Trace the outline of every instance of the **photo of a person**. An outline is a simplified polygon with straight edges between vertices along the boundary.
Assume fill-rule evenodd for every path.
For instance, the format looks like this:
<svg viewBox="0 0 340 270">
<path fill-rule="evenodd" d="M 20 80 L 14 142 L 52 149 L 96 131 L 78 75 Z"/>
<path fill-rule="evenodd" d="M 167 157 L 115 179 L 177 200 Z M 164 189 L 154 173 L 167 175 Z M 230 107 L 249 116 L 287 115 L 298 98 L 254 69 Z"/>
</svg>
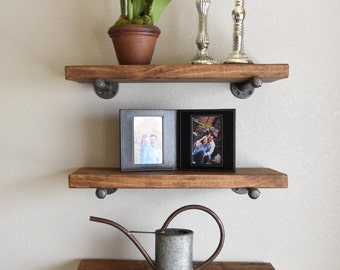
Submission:
<svg viewBox="0 0 340 270">
<path fill-rule="evenodd" d="M 208 140 L 207 136 L 205 136 L 203 137 L 194 143 L 194 145 L 192 154 L 193 158 L 193 163 L 196 164 L 196 162 L 201 165 L 205 164 L 205 161 L 204 161 L 206 153 L 207 153 L 208 145 Z"/>
<path fill-rule="evenodd" d="M 135 164 L 162 164 L 163 160 L 162 155 L 162 117 L 134 117 L 134 160 Z"/>
<path fill-rule="evenodd" d="M 146 162 L 149 150 L 150 144 L 150 139 L 148 135 L 144 134 L 143 134 L 141 138 L 140 149 L 140 163 L 142 164 L 146 164 Z"/>
<path fill-rule="evenodd" d="M 192 117 L 192 130 L 193 128 L 192 137 L 193 144 L 192 159 L 192 165 L 217 165 L 221 164 L 221 143 L 222 145 L 221 137 L 218 130 L 221 130 L 221 125 L 222 121 L 221 116 L 208 116 L 204 117 L 202 116 Z"/>
<path fill-rule="evenodd" d="M 145 134 L 142 137 L 141 141 L 140 156 L 140 164 L 160 164 L 162 159 L 161 154 L 161 150 L 158 145 L 157 136 L 153 134 L 149 136 Z"/>
</svg>

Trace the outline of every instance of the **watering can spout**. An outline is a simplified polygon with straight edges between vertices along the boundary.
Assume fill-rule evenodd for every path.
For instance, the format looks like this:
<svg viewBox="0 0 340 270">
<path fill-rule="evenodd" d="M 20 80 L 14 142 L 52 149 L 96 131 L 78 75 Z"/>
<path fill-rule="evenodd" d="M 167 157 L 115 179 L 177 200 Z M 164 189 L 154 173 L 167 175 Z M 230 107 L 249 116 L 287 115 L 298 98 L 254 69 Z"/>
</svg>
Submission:
<svg viewBox="0 0 340 270">
<path fill-rule="evenodd" d="M 92 221 L 107 224 L 112 226 L 116 228 L 122 232 L 132 241 L 142 254 L 145 258 L 153 270 L 156 270 L 156 266 L 155 264 L 149 255 L 137 239 L 132 235 L 130 231 L 129 231 L 125 228 L 119 224 L 113 221 L 107 219 L 91 216 L 90 219 L 90 221 Z"/>
</svg>

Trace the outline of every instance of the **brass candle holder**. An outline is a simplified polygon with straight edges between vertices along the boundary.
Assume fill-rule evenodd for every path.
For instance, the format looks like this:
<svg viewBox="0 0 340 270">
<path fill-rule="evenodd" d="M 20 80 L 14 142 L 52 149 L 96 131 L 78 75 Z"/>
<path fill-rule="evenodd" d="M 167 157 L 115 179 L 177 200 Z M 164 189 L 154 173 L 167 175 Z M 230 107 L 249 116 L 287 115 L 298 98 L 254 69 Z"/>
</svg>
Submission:
<svg viewBox="0 0 340 270">
<path fill-rule="evenodd" d="M 244 21 L 246 13 L 244 7 L 244 0 L 235 0 L 235 5 L 234 9 L 232 13 L 232 17 L 234 21 L 233 38 L 233 49 L 229 56 L 225 60 L 221 62 L 225 64 L 230 63 L 254 63 L 244 52 Z"/>
<path fill-rule="evenodd" d="M 208 49 L 209 43 L 209 39 L 207 31 L 207 16 L 211 1 L 212 0 L 196 0 L 196 5 L 199 16 L 199 32 L 196 39 L 196 43 L 198 48 L 198 51 L 195 56 L 191 61 L 191 64 L 216 64 L 217 62 L 216 60 L 209 55 Z"/>
</svg>

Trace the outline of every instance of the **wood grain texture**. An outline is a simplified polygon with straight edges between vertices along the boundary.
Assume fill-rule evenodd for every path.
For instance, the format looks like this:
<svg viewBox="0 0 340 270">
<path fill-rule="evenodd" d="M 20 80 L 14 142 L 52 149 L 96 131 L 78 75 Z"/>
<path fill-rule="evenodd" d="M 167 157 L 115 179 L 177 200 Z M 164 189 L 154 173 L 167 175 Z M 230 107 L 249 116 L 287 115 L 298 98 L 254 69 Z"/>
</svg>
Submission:
<svg viewBox="0 0 340 270">
<path fill-rule="evenodd" d="M 141 172 L 120 172 L 120 168 L 80 168 L 69 175 L 69 187 L 72 188 L 158 188 L 246 188 L 288 188 L 288 178 L 286 174 L 267 168 L 238 168 L 235 173 L 200 171 L 163 171 Z"/>
<path fill-rule="evenodd" d="M 289 64 L 228 64 L 206 65 L 197 65 L 183 64 L 181 65 L 111 65 L 83 66 L 65 66 L 65 79 L 84 83 L 92 83 L 95 79 L 100 78 L 108 81 L 121 82 L 228 82 L 241 82 L 256 76 L 260 78 L 265 82 L 271 82 L 289 77 Z"/>
<path fill-rule="evenodd" d="M 88 259 L 86 260 L 82 260 L 79 265 L 78 270 L 153 270 L 146 261 L 134 261 L 118 260 L 92 259 L 92 260 Z M 227 262 L 214 262 L 203 269 L 206 270 L 275 270 L 273 266 L 269 263 L 249 263 Z"/>
</svg>

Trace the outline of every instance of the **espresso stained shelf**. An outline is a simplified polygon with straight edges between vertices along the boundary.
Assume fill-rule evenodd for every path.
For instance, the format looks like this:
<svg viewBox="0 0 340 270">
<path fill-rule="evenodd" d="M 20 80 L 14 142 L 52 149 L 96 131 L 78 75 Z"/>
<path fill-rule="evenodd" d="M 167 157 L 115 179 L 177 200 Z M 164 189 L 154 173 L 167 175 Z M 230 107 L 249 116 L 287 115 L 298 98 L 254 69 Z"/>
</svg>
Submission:
<svg viewBox="0 0 340 270">
<path fill-rule="evenodd" d="M 78 270 L 153 270 L 146 261 L 138 261 L 116 260 L 94 259 L 86 259 L 81 261 Z M 208 270 L 275 270 L 273 266 L 269 263 L 243 263 L 231 262 L 214 262 L 203 269 Z"/>
<path fill-rule="evenodd" d="M 92 168 L 86 167 L 77 170 L 69 175 L 69 188 L 104 188 L 125 189 L 134 188 L 138 189 L 147 188 L 162 188 L 166 189 L 189 188 L 211 188 L 215 189 L 222 188 L 288 188 L 288 178 L 286 174 L 267 168 L 238 168 L 235 173 L 204 171 L 163 171 L 141 172 L 120 172 L 120 168 Z"/>
<path fill-rule="evenodd" d="M 115 82 L 124 82 L 128 83 L 137 82 L 190 82 L 223 82 L 227 83 L 242 82 L 248 79 L 255 77 L 261 78 L 263 82 L 272 82 L 289 77 L 289 64 L 225 64 L 203 65 L 179 64 L 171 65 L 107 65 L 69 66 L 65 66 L 65 77 L 68 80 L 84 83 L 91 83 L 98 78 L 108 81 Z"/>
</svg>

